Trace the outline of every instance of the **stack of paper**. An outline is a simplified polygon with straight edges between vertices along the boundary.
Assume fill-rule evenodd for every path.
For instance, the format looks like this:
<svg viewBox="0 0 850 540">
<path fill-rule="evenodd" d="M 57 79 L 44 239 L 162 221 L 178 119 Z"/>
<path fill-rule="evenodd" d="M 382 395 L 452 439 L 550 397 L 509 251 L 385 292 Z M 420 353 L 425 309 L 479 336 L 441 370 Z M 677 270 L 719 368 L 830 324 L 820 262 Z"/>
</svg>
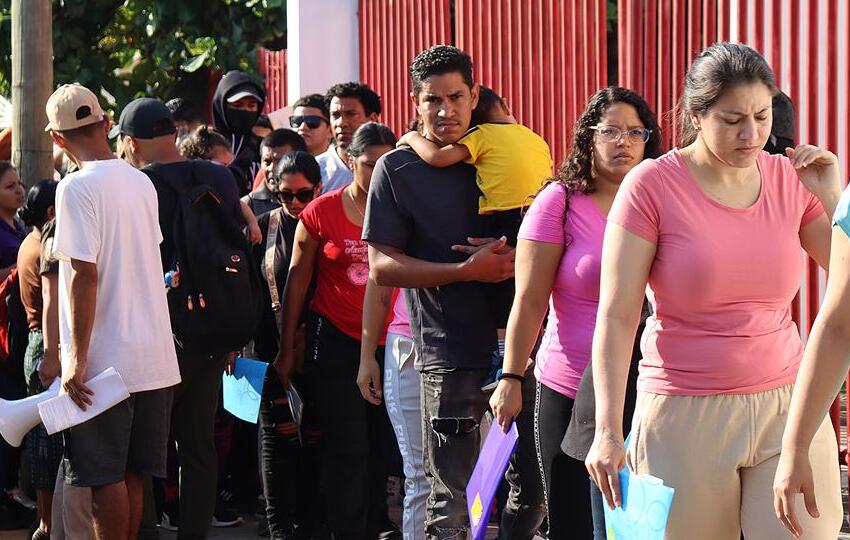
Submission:
<svg viewBox="0 0 850 540">
<path fill-rule="evenodd" d="M 632 475 L 627 467 L 619 472 L 619 478 L 622 496 L 622 506 L 614 509 L 609 508 L 606 502 L 603 506 L 608 540 L 663 540 L 674 493 L 674 488 L 665 486 L 661 479 L 648 475 Z"/>
<path fill-rule="evenodd" d="M 93 391 L 91 398 L 92 403 L 83 411 L 73 402 L 68 394 L 63 393 L 46 401 L 39 403 L 38 408 L 40 416 L 48 434 L 53 434 L 82 423 L 96 416 L 131 396 L 130 395 L 124 382 L 120 375 L 114 368 L 110 367 L 86 382 L 87 387 Z"/>
</svg>

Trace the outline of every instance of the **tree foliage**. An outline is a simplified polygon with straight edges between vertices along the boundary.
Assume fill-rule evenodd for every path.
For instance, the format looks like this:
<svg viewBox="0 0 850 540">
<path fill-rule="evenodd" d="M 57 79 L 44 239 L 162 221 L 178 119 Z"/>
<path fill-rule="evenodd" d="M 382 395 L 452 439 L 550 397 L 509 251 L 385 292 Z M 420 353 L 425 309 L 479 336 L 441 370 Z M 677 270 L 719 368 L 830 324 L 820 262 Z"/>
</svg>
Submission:
<svg viewBox="0 0 850 540">
<path fill-rule="evenodd" d="M 258 46 L 281 48 L 285 45 L 285 0 L 51 0 L 53 12 L 54 84 L 78 82 L 98 92 L 110 108 L 117 109 L 136 97 L 149 95 L 167 99 L 178 94 L 205 93 L 209 70 L 241 69 L 250 72 L 256 72 L 256 50 Z M 11 83 L 11 0 L 0 0 L 0 94 L 9 95 Z"/>
</svg>

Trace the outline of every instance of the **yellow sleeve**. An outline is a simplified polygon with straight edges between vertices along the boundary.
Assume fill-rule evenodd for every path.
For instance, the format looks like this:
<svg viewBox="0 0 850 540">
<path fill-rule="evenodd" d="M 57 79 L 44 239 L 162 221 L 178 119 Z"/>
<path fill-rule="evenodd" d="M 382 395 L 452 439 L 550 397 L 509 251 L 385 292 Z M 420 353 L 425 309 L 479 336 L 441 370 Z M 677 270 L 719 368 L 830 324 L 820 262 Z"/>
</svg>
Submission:
<svg viewBox="0 0 850 540">
<path fill-rule="evenodd" d="M 485 153 L 486 138 L 484 132 L 479 125 L 470 129 L 457 143 L 463 145 L 468 149 L 470 156 L 463 162 L 470 164 L 475 164 L 480 156 Z"/>
</svg>

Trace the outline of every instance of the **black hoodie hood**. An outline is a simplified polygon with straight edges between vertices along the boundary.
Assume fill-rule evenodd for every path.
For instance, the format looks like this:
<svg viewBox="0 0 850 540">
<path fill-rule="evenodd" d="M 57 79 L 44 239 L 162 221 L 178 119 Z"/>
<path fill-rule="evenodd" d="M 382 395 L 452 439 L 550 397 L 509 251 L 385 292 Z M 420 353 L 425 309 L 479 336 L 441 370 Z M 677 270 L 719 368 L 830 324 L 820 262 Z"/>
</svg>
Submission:
<svg viewBox="0 0 850 540">
<path fill-rule="evenodd" d="M 239 91 L 249 88 L 260 97 L 259 107 L 257 117 L 261 114 L 265 101 L 265 92 L 262 86 L 256 82 L 245 73 L 240 71 L 230 71 L 220 80 L 213 97 L 213 116 L 215 128 L 229 140 L 234 157 L 228 167 L 236 178 L 240 196 L 250 192 L 253 180 L 260 166 L 260 138 L 250 130 L 256 120 L 246 123 L 246 128 L 240 132 L 234 131 L 238 126 L 232 126 L 228 119 L 226 98 Z"/>
<path fill-rule="evenodd" d="M 265 91 L 262 86 L 255 81 L 247 74 L 243 72 L 234 70 L 226 73 L 219 83 L 212 99 L 214 124 L 216 129 L 229 138 L 233 135 L 238 137 L 247 135 L 249 133 L 242 133 L 234 132 L 233 128 L 227 120 L 226 109 L 227 105 L 226 98 L 238 91 L 250 87 L 260 98 L 259 110 L 257 114 L 258 118 L 264 106 L 266 96 Z"/>
</svg>

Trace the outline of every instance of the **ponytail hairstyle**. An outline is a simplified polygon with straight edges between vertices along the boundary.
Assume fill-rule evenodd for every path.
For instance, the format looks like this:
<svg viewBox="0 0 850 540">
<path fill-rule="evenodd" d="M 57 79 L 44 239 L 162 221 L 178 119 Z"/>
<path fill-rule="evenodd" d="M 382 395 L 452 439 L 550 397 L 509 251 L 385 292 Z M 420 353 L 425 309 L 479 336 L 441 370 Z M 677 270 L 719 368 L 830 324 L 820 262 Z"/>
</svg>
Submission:
<svg viewBox="0 0 850 540">
<path fill-rule="evenodd" d="M 763 83 L 770 91 L 771 95 L 775 95 L 777 91 L 774 73 L 762 55 L 750 47 L 738 43 L 719 42 L 703 50 L 694 61 L 686 75 L 682 97 L 678 106 L 680 130 L 679 144 L 683 147 L 692 144 L 697 138 L 697 132 L 693 125 L 691 115 L 704 116 L 726 90 L 738 84 Z"/>
<path fill-rule="evenodd" d="M 56 191 L 58 183 L 50 179 L 45 179 L 40 181 L 30 188 L 23 206 L 18 211 L 18 217 L 27 227 L 34 227 L 40 230 L 49 219 L 48 212 L 50 208 L 55 206 L 55 201 Z"/>
</svg>

